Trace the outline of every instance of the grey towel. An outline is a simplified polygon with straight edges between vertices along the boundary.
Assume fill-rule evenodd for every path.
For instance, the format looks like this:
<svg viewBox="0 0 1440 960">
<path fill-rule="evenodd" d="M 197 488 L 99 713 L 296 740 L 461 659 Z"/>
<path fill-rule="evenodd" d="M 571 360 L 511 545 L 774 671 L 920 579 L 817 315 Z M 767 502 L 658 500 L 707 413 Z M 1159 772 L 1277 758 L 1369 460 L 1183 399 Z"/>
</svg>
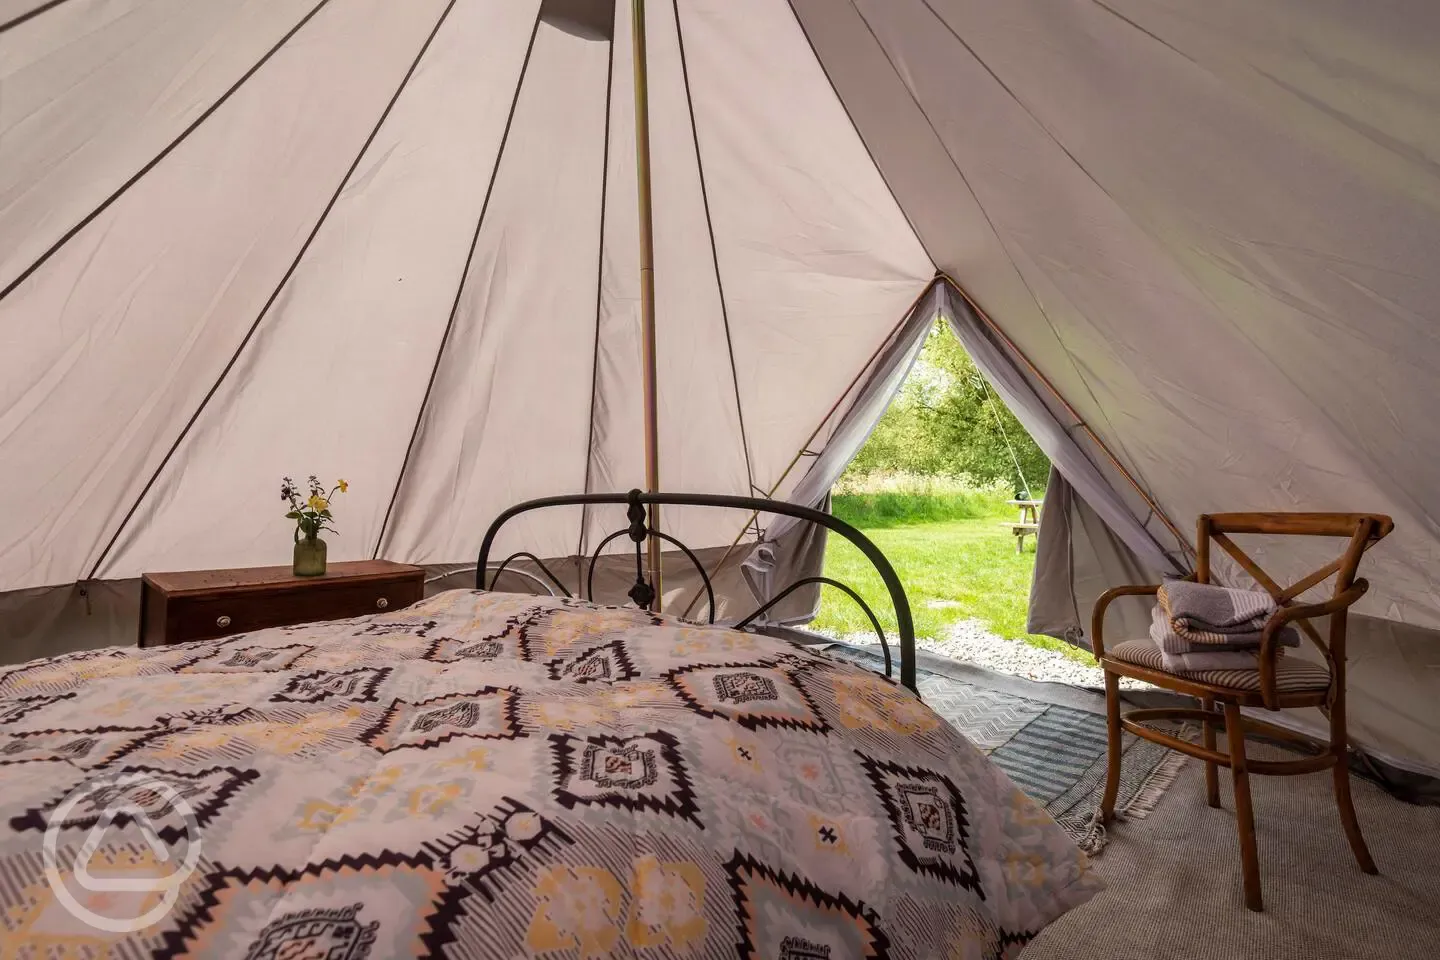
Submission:
<svg viewBox="0 0 1440 960">
<path fill-rule="evenodd" d="M 1253 648 L 1260 644 L 1264 625 L 1278 607 L 1270 596 L 1253 591 L 1175 580 L 1164 583 L 1156 596 L 1169 622 L 1172 636 L 1161 642 L 1164 651 L 1173 655 L 1198 650 L 1221 648 Z M 1282 646 L 1298 646 L 1299 635 L 1287 625 L 1276 639 Z M 1176 648 L 1177 639 L 1184 642 L 1185 649 Z"/>
<path fill-rule="evenodd" d="M 1153 611 L 1150 637 L 1160 649 L 1163 669 L 1168 672 L 1179 673 L 1233 669 L 1258 670 L 1258 648 L 1242 649 L 1191 646 L 1187 641 L 1175 634 L 1161 606 L 1157 604 Z M 1283 648 L 1276 648 L 1277 662 L 1283 654 Z M 1199 652 L 1182 652 L 1187 650 Z"/>
<path fill-rule="evenodd" d="M 1209 632 L 1221 634 L 1251 632 L 1275 610 L 1276 604 L 1269 595 L 1253 591 L 1173 579 L 1163 584 L 1158 593 L 1158 599 L 1177 626 L 1185 625 Z"/>
</svg>

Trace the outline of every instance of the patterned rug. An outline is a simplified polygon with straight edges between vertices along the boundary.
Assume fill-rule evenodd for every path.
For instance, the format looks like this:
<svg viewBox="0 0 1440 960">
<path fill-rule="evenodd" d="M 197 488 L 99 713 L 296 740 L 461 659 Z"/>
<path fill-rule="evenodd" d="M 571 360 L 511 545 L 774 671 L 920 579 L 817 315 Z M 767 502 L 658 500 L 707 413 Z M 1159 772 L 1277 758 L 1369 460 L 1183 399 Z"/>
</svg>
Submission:
<svg viewBox="0 0 1440 960">
<path fill-rule="evenodd" d="M 1107 837 L 1096 816 L 1105 780 L 1107 736 L 1104 714 L 1028 698 L 966 682 L 921 668 L 917 670 L 917 684 L 924 702 L 991 758 L 1024 792 L 1041 804 L 1084 851 L 1099 853 Z M 1144 819 L 1175 779 L 1186 757 L 1128 733 L 1124 737 L 1121 785 L 1117 805 L 1118 816 L 1130 819 Z M 870 652 L 840 643 L 825 647 L 823 651 L 883 673 L 883 659 Z M 1155 724 L 1155 728 L 1184 735 L 1179 724 Z"/>
</svg>

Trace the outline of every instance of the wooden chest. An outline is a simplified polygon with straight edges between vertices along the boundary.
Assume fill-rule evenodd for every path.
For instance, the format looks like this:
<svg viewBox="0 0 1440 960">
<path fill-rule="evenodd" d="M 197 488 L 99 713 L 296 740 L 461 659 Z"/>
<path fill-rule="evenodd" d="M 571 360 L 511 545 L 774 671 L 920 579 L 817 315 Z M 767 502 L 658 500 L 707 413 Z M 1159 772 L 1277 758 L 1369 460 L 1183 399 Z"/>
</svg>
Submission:
<svg viewBox="0 0 1440 960">
<path fill-rule="evenodd" d="M 424 568 L 381 560 L 330 563 L 326 574 L 316 577 L 295 577 L 289 566 L 144 574 L 142 588 L 139 645 L 145 647 L 212 638 L 272 627 L 346 618 L 399 609 L 423 598 Z"/>
</svg>

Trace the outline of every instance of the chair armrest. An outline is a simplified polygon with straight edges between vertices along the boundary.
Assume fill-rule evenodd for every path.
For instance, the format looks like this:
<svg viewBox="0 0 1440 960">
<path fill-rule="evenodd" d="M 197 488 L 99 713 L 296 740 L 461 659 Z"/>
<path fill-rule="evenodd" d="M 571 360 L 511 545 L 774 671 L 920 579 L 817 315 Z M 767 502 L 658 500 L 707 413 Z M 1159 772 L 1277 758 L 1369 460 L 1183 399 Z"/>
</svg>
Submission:
<svg viewBox="0 0 1440 960">
<path fill-rule="evenodd" d="M 1092 616 L 1091 646 L 1093 655 L 1098 659 L 1104 656 L 1103 627 L 1104 616 L 1111 602 L 1119 597 L 1130 596 L 1157 595 L 1161 584 L 1151 585 L 1125 585 L 1112 588 L 1104 593 L 1096 600 Z"/>
<path fill-rule="evenodd" d="M 1268 619 L 1262 631 L 1261 643 L 1258 658 L 1262 699 L 1267 709 L 1279 709 L 1275 685 L 1276 679 L 1276 656 L 1279 634 L 1285 625 L 1298 619 L 1308 619 L 1344 612 L 1367 593 L 1369 585 L 1367 580 L 1360 578 L 1342 593 L 1323 603 L 1282 606 Z"/>
</svg>

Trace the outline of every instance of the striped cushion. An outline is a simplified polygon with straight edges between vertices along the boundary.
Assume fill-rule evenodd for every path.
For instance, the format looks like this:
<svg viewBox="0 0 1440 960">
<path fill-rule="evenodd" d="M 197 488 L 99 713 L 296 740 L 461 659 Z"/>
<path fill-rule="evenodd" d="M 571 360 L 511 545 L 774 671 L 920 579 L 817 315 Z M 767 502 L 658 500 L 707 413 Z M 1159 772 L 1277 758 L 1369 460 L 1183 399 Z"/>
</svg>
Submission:
<svg viewBox="0 0 1440 960">
<path fill-rule="evenodd" d="M 1165 671 L 1159 647 L 1149 637 L 1122 642 L 1106 649 L 1107 657 L 1190 680 L 1247 691 L 1260 691 L 1260 675 L 1258 670 L 1233 669 L 1181 672 Z M 1277 661 L 1276 690 L 1282 692 L 1297 692 L 1324 689 L 1329 686 L 1330 676 L 1326 666 L 1290 657 Z"/>
</svg>

